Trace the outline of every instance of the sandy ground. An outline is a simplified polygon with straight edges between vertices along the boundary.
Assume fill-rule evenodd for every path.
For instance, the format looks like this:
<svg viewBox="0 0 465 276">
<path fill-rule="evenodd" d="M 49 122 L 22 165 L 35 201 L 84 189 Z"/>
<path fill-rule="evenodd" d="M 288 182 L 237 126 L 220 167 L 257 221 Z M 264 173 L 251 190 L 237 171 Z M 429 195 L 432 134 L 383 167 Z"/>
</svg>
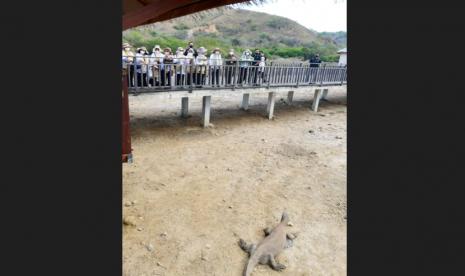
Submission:
<svg viewBox="0 0 465 276">
<path fill-rule="evenodd" d="M 201 98 L 190 98 L 190 119 L 180 119 L 180 99 L 160 100 L 152 95 L 130 96 L 130 105 L 134 164 L 123 164 L 123 212 L 126 220 L 135 225 L 123 225 L 123 271 L 125 276 L 178 275 L 194 275 L 241 276 L 248 257 L 237 244 L 239 238 L 255 243 L 263 239 L 262 229 L 277 224 L 284 209 L 288 211 L 293 225 L 288 231 L 299 233 L 293 247 L 284 251 L 277 259 L 288 267 L 283 272 L 275 272 L 267 266 L 258 265 L 252 275 L 287 275 L 291 276 L 346 275 L 346 93 L 344 87 L 330 91 L 327 102 L 322 102 L 318 114 L 310 111 L 313 93 L 296 93 L 292 107 L 280 100 L 286 95 L 278 95 L 274 121 L 265 119 L 267 95 L 251 95 L 249 111 L 238 110 L 242 95 L 232 95 L 222 98 L 212 97 L 212 110 L 211 121 L 215 127 L 203 129 L 200 125 Z"/>
</svg>

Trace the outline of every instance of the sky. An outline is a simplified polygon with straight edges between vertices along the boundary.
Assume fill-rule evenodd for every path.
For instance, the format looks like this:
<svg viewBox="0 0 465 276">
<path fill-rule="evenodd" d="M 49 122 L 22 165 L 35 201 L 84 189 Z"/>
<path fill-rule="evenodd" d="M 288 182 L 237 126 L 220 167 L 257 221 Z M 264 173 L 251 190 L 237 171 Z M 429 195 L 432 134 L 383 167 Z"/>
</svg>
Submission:
<svg viewBox="0 0 465 276">
<path fill-rule="evenodd" d="M 268 0 L 269 3 L 266 3 L 259 6 L 241 6 L 241 8 L 254 11 L 264 12 L 270 14 L 282 16 L 291 19 L 308 28 L 321 32 L 326 31 L 330 32 L 343 31 L 347 31 L 346 21 L 347 17 L 346 13 L 347 7 L 347 0 Z"/>
</svg>

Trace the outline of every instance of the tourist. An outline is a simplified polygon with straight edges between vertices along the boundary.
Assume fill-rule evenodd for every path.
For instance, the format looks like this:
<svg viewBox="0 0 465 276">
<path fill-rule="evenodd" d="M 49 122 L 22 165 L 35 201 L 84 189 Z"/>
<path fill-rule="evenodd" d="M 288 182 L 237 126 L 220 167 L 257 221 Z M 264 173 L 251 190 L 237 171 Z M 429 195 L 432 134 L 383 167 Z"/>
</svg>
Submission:
<svg viewBox="0 0 465 276">
<path fill-rule="evenodd" d="M 192 85 L 192 83 L 195 83 L 196 75 L 195 68 L 195 64 L 194 51 L 191 47 L 189 50 L 188 48 L 187 55 L 185 61 L 186 61 L 186 65 L 187 85 Z"/>
<path fill-rule="evenodd" d="M 232 75 L 233 77 L 236 73 L 237 58 L 234 52 L 234 49 L 230 49 L 230 50 L 227 56 L 226 55 L 226 60 L 225 62 L 227 66 L 226 65 L 227 76 L 226 80 L 228 85 L 231 85 L 232 83 Z"/>
<path fill-rule="evenodd" d="M 261 52 L 260 55 L 260 61 L 258 67 L 259 65 L 259 76 L 262 81 L 263 82 L 261 83 L 266 82 L 265 73 L 266 58 L 263 52 Z"/>
<path fill-rule="evenodd" d="M 253 58 L 249 49 L 246 49 L 243 53 L 240 60 L 239 65 L 240 63 L 240 69 L 239 84 L 242 85 L 244 81 L 246 81 L 248 80 L 247 76 L 249 72 L 248 71 L 248 67 L 252 64 Z"/>
<path fill-rule="evenodd" d="M 147 56 L 146 54 L 147 50 L 145 47 L 141 47 L 137 49 L 137 52 L 135 56 L 135 61 L 136 67 L 137 79 L 136 86 L 141 86 L 145 87 L 148 86 L 147 81 L 147 69 L 149 61 Z"/>
<path fill-rule="evenodd" d="M 253 65 L 252 70 L 253 70 L 252 74 L 254 77 L 254 85 L 257 85 L 259 71 L 258 68 L 261 58 L 261 54 L 259 49 L 255 49 L 255 51 L 252 55 L 254 62 L 251 64 Z"/>
<path fill-rule="evenodd" d="M 212 81 L 212 87 L 214 87 L 216 83 L 216 87 L 220 87 L 220 82 L 219 80 L 221 67 L 222 65 L 222 59 L 219 48 L 215 48 L 210 56 L 210 60 L 209 58 L 210 64 L 208 65 L 212 66 L 209 68 L 211 69 L 210 74 Z"/>
<path fill-rule="evenodd" d="M 123 43 L 122 48 L 122 54 L 123 68 L 129 69 L 128 72 L 128 86 L 133 88 L 134 84 L 134 59 L 135 55 L 134 54 L 131 50 L 132 46 L 128 43 Z"/>
<path fill-rule="evenodd" d="M 176 84 L 177 86 L 184 85 L 185 74 L 186 70 L 186 65 L 187 63 L 186 56 L 184 56 L 184 50 L 182 47 L 178 47 L 174 61 L 176 68 Z"/>
<path fill-rule="evenodd" d="M 149 69 L 151 69 L 152 73 L 152 77 L 150 80 L 150 84 L 153 86 L 159 86 L 161 77 L 160 74 L 160 68 L 163 63 L 163 59 L 164 55 L 162 54 L 160 49 L 161 49 L 159 45 L 155 45 L 152 53 L 149 60 Z"/>
<path fill-rule="evenodd" d="M 172 66 L 174 58 L 173 57 L 171 48 L 167 47 L 164 50 L 164 52 L 163 63 L 161 67 L 161 80 L 162 86 L 171 86 Z"/>
<path fill-rule="evenodd" d="M 315 68 L 318 68 L 320 65 L 321 61 L 318 53 L 316 54 L 310 58 L 310 73 L 309 71 L 310 84 L 315 83 L 316 83 L 317 79 L 316 80 L 317 76 L 318 69 Z"/>
<path fill-rule="evenodd" d="M 189 48 L 190 50 L 191 48 L 194 52 L 193 53 L 193 55 L 195 59 L 198 55 L 198 54 L 197 50 L 194 47 L 194 45 L 192 41 L 190 41 L 187 46 L 184 52 L 184 55 L 187 56 Z"/>
<path fill-rule="evenodd" d="M 197 86 L 201 86 L 205 84 L 205 79 L 207 72 L 208 59 L 206 56 L 207 51 L 204 47 L 200 47 L 198 50 L 198 54 L 195 60 L 195 62 L 197 69 L 196 74 L 196 78 Z"/>
</svg>

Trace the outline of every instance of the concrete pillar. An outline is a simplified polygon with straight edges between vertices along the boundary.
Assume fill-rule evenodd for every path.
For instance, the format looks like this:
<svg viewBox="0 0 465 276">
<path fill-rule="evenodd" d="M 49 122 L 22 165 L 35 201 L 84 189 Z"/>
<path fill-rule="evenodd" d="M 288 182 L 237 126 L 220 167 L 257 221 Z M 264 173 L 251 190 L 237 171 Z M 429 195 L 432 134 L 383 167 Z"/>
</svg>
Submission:
<svg viewBox="0 0 465 276">
<path fill-rule="evenodd" d="M 181 115 L 184 119 L 185 118 L 188 116 L 188 106 L 189 98 L 187 97 L 182 97 Z"/>
<path fill-rule="evenodd" d="M 273 117 L 274 108 L 275 104 L 275 92 L 269 92 L 267 108 L 267 114 L 269 120 L 270 118 L 270 121 Z"/>
<path fill-rule="evenodd" d="M 315 89 L 313 102 L 312 106 L 312 110 L 315 112 L 319 111 L 318 110 L 319 100 L 320 102 L 322 92 L 321 89 Z"/>
<path fill-rule="evenodd" d="M 294 91 L 289 91 L 288 94 L 288 104 L 292 104 L 293 101 Z"/>
<path fill-rule="evenodd" d="M 204 127 L 208 127 L 210 123 L 210 120 L 211 96 L 203 96 L 202 105 L 202 126 Z"/>
<path fill-rule="evenodd" d="M 327 95 L 328 93 L 328 89 L 323 89 L 323 90 L 322 94 L 321 99 L 326 100 Z"/>
<path fill-rule="evenodd" d="M 244 92 L 243 97 L 241 108 L 244 110 L 248 110 L 249 100 L 249 95 L 251 94 L 245 93 Z"/>
</svg>

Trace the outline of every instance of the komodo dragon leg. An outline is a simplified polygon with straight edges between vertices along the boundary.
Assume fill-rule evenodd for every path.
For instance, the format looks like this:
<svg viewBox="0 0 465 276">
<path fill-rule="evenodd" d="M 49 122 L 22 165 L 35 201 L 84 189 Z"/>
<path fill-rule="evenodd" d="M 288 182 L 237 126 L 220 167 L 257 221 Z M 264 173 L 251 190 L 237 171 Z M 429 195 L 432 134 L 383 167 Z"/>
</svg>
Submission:
<svg viewBox="0 0 465 276">
<path fill-rule="evenodd" d="M 239 245 L 241 248 L 243 250 L 249 254 L 250 257 L 256 249 L 256 245 L 254 244 L 248 244 L 242 239 L 239 240 Z"/>
<path fill-rule="evenodd" d="M 271 254 L 269 254 L 269 263 L 272 269 L 278 271 L 280 271 L 286 268 L 286 266 L 277 262 L 276 261 L 273 255 Z"/>
<path fill-rule="evenodd" d="M 271 234 L 272 230 L 272 228 L 268 227 L 263 230 L 266 237 L 267 236 L 270 234 Z"/>
</svg>

